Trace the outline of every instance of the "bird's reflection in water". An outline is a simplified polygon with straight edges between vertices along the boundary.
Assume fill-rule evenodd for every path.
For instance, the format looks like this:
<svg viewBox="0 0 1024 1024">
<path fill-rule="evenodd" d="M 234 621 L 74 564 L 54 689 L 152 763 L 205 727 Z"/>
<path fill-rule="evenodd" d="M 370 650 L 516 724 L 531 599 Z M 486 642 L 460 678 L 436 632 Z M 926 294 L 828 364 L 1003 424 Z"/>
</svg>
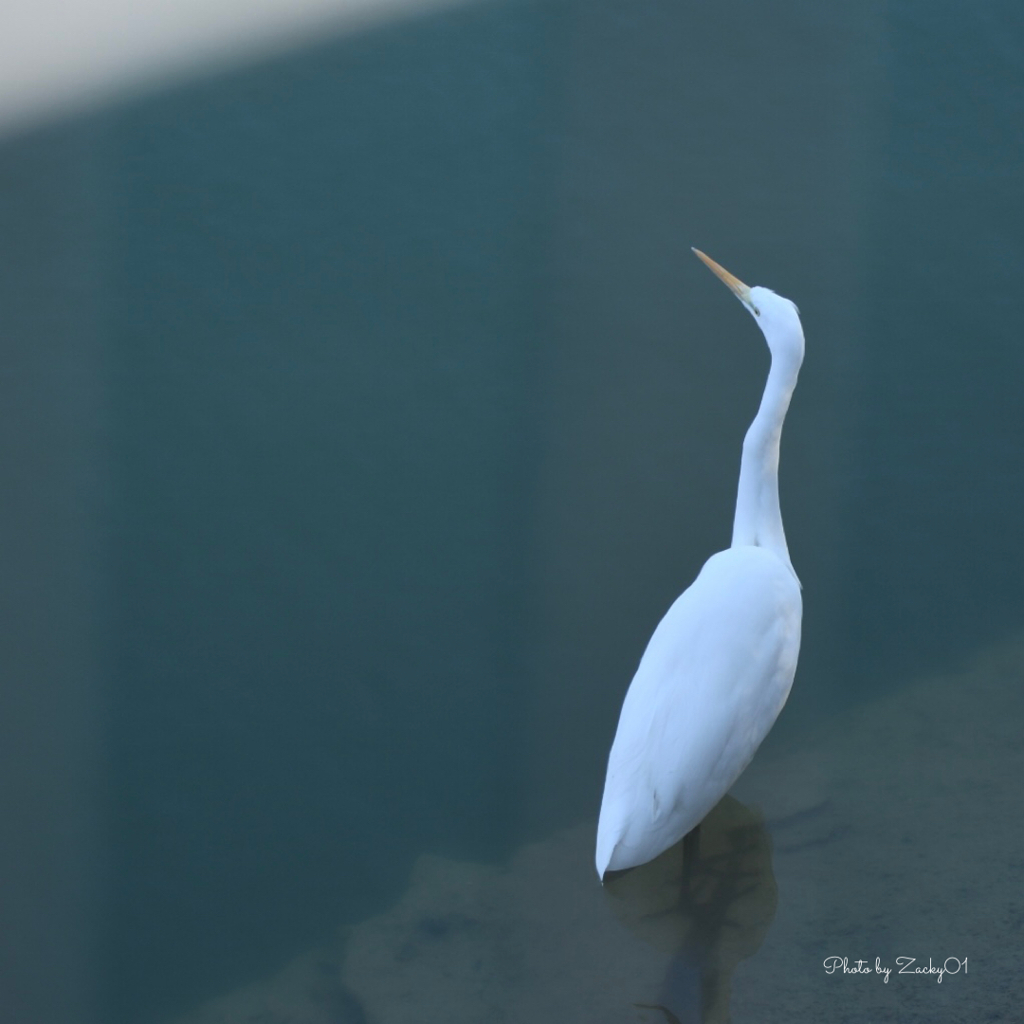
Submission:
<svg viewBox="0 0 1024 1024">
<path fill-rule="evenodd" d="M 727 795 L 702 822 L 700 829 L 647 864 L 626 871 L 608 873 L 603 890 L 618 919 L 641 940 L 674 956 L 657 998 L 635 1005 L 650 1012 L 650 1020 L 664 1019 L 671 1024 L 726 1024 L 729 1020 L 730 976 L 739 962 L 757 952 L 776 912 L 777 891 L 772 868 L 770 839 L 761 814 Z"/>
</svg>

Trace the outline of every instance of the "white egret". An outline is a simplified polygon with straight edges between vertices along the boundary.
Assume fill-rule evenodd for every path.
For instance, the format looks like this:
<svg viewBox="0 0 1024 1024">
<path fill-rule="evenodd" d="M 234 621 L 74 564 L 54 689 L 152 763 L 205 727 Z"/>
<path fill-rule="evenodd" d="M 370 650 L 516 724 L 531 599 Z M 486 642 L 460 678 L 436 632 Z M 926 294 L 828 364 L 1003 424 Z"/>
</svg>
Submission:
<svg viewBox="0 0 1024 1024">
<path fill-rule="evenodd" d="M 761 327 L 771 353 L 771 365 L 760 406 L 743 443 L 731 547 L 710 557 L 693 583 L 673 604 L 654 631 L 626 695 L 610 754 L 597 834 L 596 861 L 598 875 L 643 864 L 672 846 L 698 825 L 739 777 L 774 723 L 790 692 L 799 653 L 802 611 L 800 584 L 791 563 L 779 506 L 778 471 L 781 431 L 804 355 L 804 337 L 796 305 L 768 289 L 747 286 L 695 248 L 695 253 L 730 289 Z"/>
</svg>

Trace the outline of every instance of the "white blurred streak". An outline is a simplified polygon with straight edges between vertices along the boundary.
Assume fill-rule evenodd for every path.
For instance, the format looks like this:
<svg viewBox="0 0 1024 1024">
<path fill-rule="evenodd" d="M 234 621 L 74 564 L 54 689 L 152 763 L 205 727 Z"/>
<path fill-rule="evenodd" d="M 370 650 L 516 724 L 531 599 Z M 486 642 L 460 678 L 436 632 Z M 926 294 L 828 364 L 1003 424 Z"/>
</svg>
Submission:
<svg viewBox="0 0 1024 1024">
<path fill-rule="evenodd" d="M 8 0 L 0 3 L 0 134 L 32 121 L 80 111 L 123 94 L 164 84 L 176 78 L 212 71 L 312 41 L 370 28 L 385 22 L 440 8 L 456 6 L 466 0 Z"/>
</svg>

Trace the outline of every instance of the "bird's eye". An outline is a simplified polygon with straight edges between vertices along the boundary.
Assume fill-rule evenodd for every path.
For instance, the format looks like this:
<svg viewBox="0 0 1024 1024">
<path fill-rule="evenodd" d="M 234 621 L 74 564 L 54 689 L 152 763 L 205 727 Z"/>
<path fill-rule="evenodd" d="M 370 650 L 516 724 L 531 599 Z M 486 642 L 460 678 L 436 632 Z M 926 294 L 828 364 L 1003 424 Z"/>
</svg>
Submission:
<svg viewBox="0 0 1024 1024">
<path fill-rule="evenodd" d="M 752 304 L 752 308 L 755 315 L 759 317 L 760 315 L 760 311 L 757 306 Z"/>
</svg>

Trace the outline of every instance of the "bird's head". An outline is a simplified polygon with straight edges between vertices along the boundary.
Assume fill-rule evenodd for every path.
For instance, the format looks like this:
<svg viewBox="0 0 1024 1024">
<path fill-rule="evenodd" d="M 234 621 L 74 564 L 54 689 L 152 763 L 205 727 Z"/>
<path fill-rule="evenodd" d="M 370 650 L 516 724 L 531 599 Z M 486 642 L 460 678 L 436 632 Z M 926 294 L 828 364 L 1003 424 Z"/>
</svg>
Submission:
<svg viewBox="0 0 1024 1024">
<path fill-rule="evenodd" d="M 770 289 L 759 286 L 749 287 L 699 250 L 694 249 L 695 254 L 722 280 L 754 318 L 765 337 L 773 356 L 784 356 L 802 361 L 804 350 L 804 337 L 797 306 L 792 301 L 777 294 Z"/>
</svg>

